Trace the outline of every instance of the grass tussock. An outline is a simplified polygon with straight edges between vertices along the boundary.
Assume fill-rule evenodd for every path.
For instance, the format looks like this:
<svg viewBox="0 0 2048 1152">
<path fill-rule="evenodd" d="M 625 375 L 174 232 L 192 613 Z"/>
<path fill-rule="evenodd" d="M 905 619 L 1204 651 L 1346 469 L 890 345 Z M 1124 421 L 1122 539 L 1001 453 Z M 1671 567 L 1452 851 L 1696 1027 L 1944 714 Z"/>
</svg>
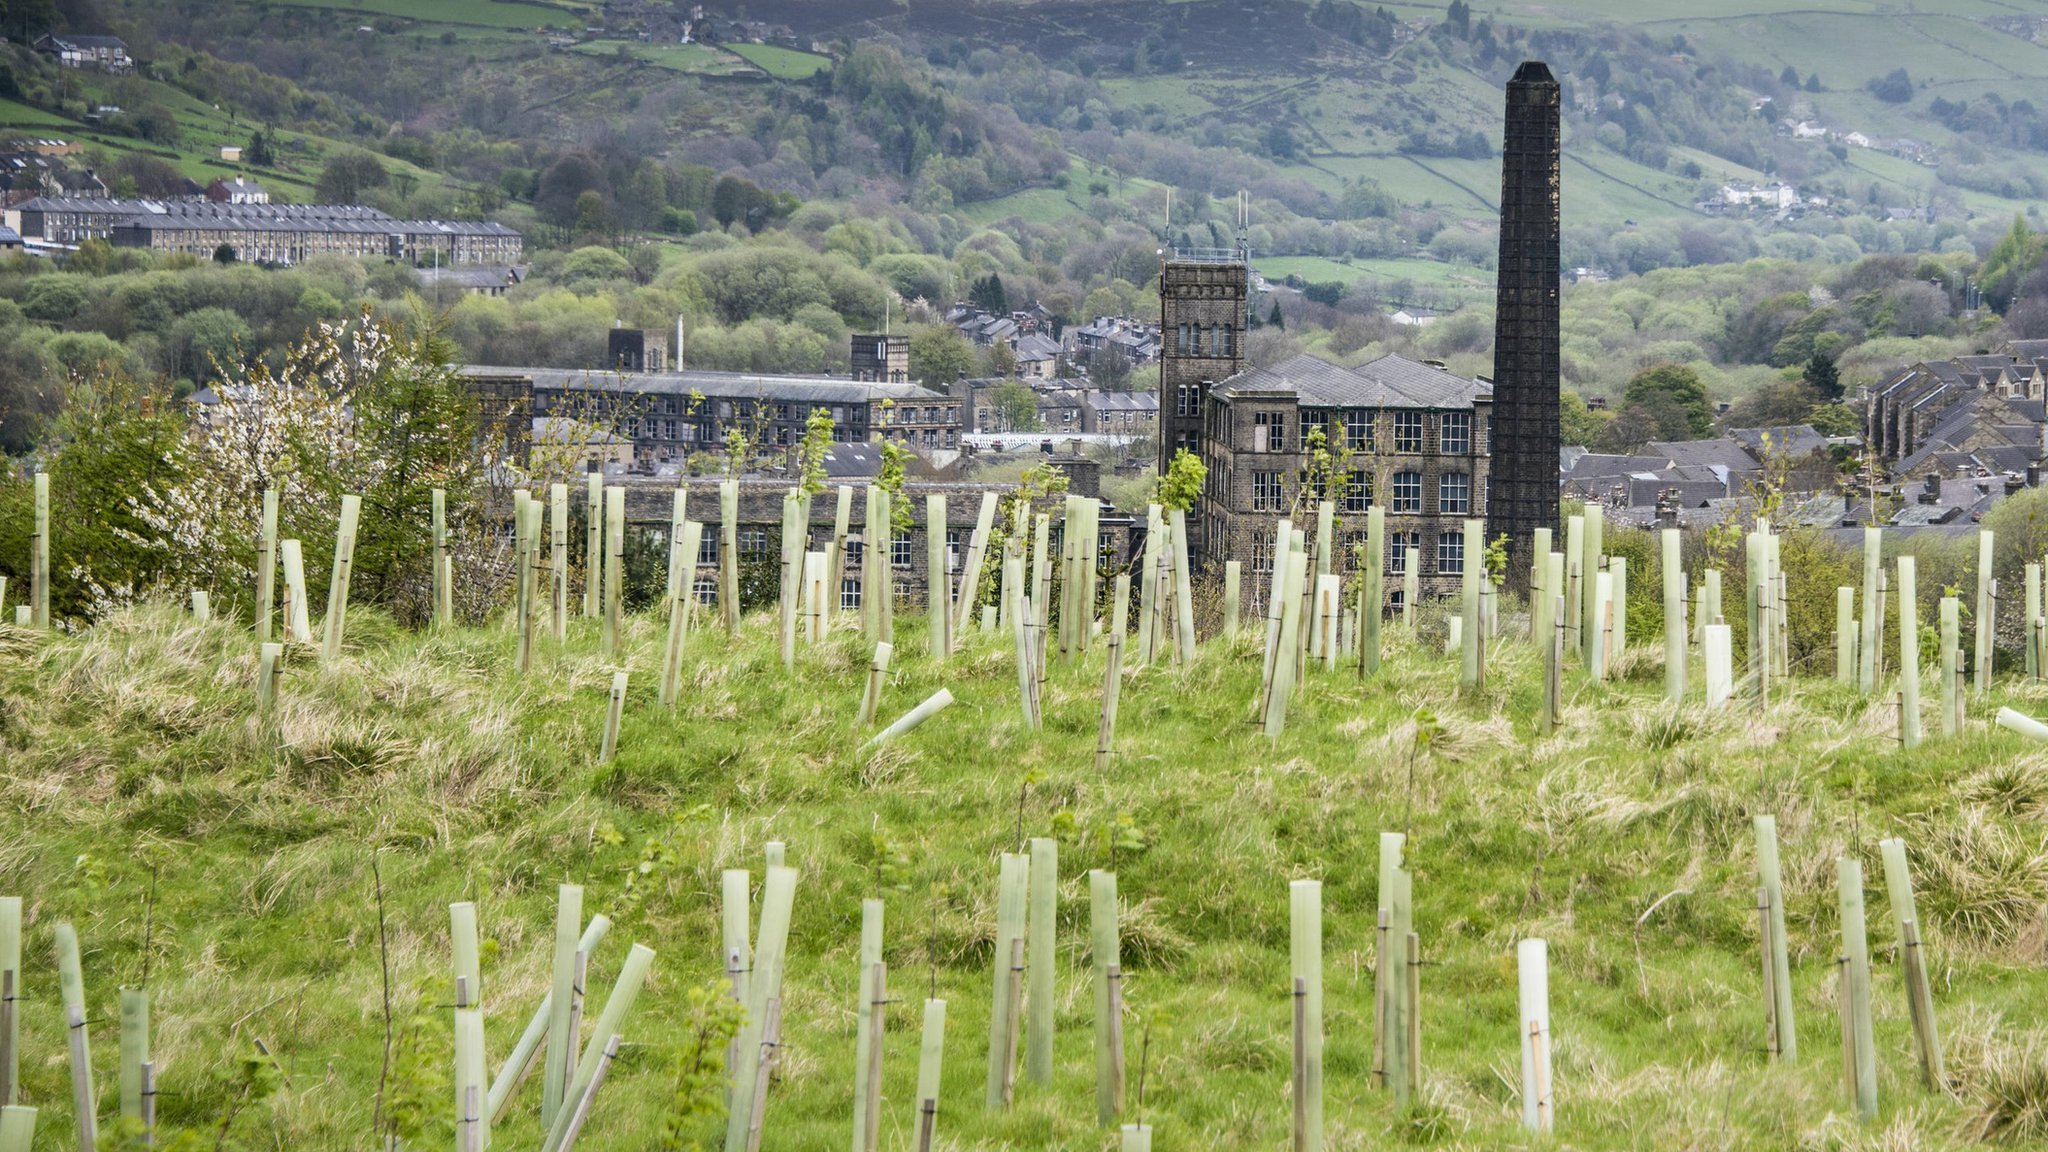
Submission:
<svg viewBox="0 0 2048 1152">
<path fill-rule="evenodd" d="M 425 1101 L 416 1146 L 446 1142 L 448 902 L 479 903 L 490 1052 L 500 1059 L 543 990 L 555 885 L 572 880 L 617 924 L 590 978 L 602 989 L 635 939 L 661 955 L 584 1140 L 600 1147 L 653 1147 L 668 1098 L 687 988 L 717 978 L 720 871 L 761 868 L 764 842 L 781 840 L 800 873 L 786 1004 L 790 1035 L 764 1147 L 827 1147 L 845 1142 L 860 900 L 884 900 L 892 986 L 885 1128 L 905 1130 L 920 999 L 933 990 L 950 1001 L 943 1143 L 954 1148 L 1094 1147 L 1087 870 L 1118 872 L 1132 1065 L 1147 1051 L 1146 1115 L 1166 1147 L 1280 1147 L 1288 1130 L 1287 881 L 1322 879 L 1330 1147 L 1520 1148 L 1513 947 L 1528 934 L 1551 940 L 1560 1147 L 1935 1149 L 2048 1142 L 2048 1059 L 2038 1038 L 1999 1025 L 2048 1012 L 2036 965 L 2048 959 L 2048 756 L 1999 731 L 1898 750 L 1895 709 L 1829 682 L 1799 680 L 1716 712 L 1664 702 L 1659 650 L 1629 649 L 1603 684 L 1567 672 L 1563 725 L 1539 737 L 1535 654 L 1510 636 L 1492 647 L 1483 691 L 1462 694 L 1433 608 L 1419 637 L 1390 624 L 1379 676 L 1311 670 L 1275 744 L 1254 724 L 1264 627 L 1210 642 L 1189 665 L 1141 667 L 1127 650 L 1115 759 L 1093 767 L 1103 650 L 1049 668 L 1042 729 L 1021 722 L 1009 636 L 970 629 L 943 666 L 930 660 L 916 613 L 903 612 L 877 722 L 886 724 L 944 685 L 957 703 L 889 747 L 863 752 L 853 723 L 872 647 L 846 620 L 784 670 L 767 616 L 735 638 L 702 621 L 688 643 L 677 707 L 658 703 L 662 622 L 632 619 L 618 655 L 601 653 L 594 621 L 571 620 L 567 644 L 541 641 L 531 675 L 513 675 L 509 627 L 407 632 L 373 610 L 355 610 L 339 661 L 292 649 L 273 712 L 256 714 L 254 646 L 244 627 L 146 606 L 69 637 L 0 626 L 0 886 L 27 898 L 24 1089 L 43 1102 L 67 1097 L 49 926 L 69 918 L 85 939 L 90 1018 L 112 1020 L 114 987 L 149 975 L 170 1126 L 213 1135 L 232 1109 L 225 1147 L 364 1148 L 382 1069 L 385 942 L 400 1055 L 393 1101 Z M 998 855 L 1037 835 L 1058 840 L 1062 868 L 1055 1083 L 1021 1086 L 1013 1114 L 981 1111 Z M 1416 1106 L 1402 1114 L 1370 1086 L 1379 833 L 1405 832 L 1422 947 L 1425 1075 Z M 1875 1126 L 1847 1118 L 1834 1039 L 1835 857 L 1865 858 L 1886 1111 Z M 1908 839 L 1950 1047 L 1954 1097 L 1918 1092 L 1874 842 L 1890 833 Z M 1771 1066 L 1759 1054 L 1752 817 L 1778 817 L 1803 1053 L 1797 1065 Z M 259 1037 L 293 1083 L 238 1103 L 237 1074 Z M 632 675 L 617 758 L 596 764 L 611 673 Z M 529 1099 L 500 1126 L 500 1140 L 538 1141 Z M 58 1105 L 42 1118 L 53 1144 L 70 1136 Z"/>
</svg>

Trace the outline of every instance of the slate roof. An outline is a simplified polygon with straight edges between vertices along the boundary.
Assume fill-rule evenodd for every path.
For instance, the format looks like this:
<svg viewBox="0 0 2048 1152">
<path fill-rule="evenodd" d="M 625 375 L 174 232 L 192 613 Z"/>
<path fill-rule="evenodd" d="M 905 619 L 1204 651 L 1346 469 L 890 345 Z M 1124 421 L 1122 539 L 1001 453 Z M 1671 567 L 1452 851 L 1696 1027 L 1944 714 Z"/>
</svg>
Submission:
<svg viewBox="0 0 2048 1152">
<path fill-rule="evenodd" d="M 1249 395 L 1263 392 L 1294 393 L 1303 406 L 1320 407 L 1459 409 L 1492 400 L 1492 385 L 1461 377 L 1440 368 L 1391 355 L 1350 370 L 1308 354 L 1302 354 L 1272 366 L 1243 371 L 1217 386 L 1225 396 Z"/>
<path fill-rule="evenodd" d="M 1728 430 L 1729 437 L 1741 443 L 1760 459 L 1765 452 L 1764 441 L 1768 436 L 1771 453 L 1795 457 L 1803 457 L 1817 451 L 1825 451 L 1828 445 L 1827 439 L 1819 434 L 1811 425 L 1803 425 Z"/>
<path fill-rule="evenodd" d="M 1044 335 L 1033 333 L 1018 338 L 1015 347 L 1016 359 L 1020 362 L 1030 362 L 1051 361 L 1059 356 L 1059 343 Z"/>
<path fill-rule="evenodd" d="M 952 399 L 943 394 L 908 383 L 862 382 L 830 377 L 780 376 L 695 370 L 680 372 L 640 373 L 587 370 L 469 365 L 460 370 L 463 376 L 495 378 L 526 376 L 536 390 L 575 391 L 616 387 L 639 393 L 688 395 L 694 391 L 710 398 L 741 399 L 769 398 L 788 401 L 822 403 L 866 403 L 889 399 L 927 404 Z"/>
<path fill-rule="evenodd" d="M 1760 470 L 1761 464 L 1748 448 L 1736 439 L 1724 437 L 1716 439 L 1670 442 L 1653 442 L 1646 446 L 1645 453 L 1662 457 L 1670 466 L 1703 465 L 1724 467 L 1733 472 L 1752 472 Z"/>
</svg>

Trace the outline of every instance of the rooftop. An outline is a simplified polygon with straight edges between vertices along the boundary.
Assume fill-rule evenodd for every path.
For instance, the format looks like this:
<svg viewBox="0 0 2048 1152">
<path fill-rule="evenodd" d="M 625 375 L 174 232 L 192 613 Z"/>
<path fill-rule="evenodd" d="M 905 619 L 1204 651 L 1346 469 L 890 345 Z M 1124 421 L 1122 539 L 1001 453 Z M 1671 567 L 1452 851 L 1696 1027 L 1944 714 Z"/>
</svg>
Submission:
<svg viewBox="0 0 2048 1152">
<path fill-rule="evenodd" d="M 537 389 L 556 391 L 606 390 L 661 394 L 699 394 L 711 398 L 745 399 L 762 398 L 830 403 L 868 403 L 886 399 L 926 404 L 954 399 L 944 394 L 908 383 L 860 382 L 838 377 L 766 375 L 686 369 L 681 372 L 646 372 L 469 365 L 460 370 L 465 377 L 484 378 L 524 377 Z"/>
<path fill-rule="evenodd" d="M 1379 408 L 1465 408 L 1492 398 L 1492 384 L 1465 378 L 1438 367 L 1390 355 L 1351 370 L 1306 353 L 1268 367 L 1255 368 L 1235 375 L 1218 386 L 1219 394 L 1234 396 L 1262 392 L 1293 392 L 1303 406 Z"/>
</svg>

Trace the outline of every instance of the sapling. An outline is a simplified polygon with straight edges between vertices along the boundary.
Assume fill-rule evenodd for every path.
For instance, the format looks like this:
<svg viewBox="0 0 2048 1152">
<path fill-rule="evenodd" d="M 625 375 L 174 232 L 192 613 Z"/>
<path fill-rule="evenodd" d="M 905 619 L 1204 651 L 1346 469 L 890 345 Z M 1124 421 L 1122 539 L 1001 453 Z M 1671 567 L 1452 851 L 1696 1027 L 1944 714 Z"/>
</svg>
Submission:
<svg viewBox="0 0 2048 1152">
<path fill-rule="evenodd" d="M 1014 986 L 1021 978 L 1018 949 L 1025 935 L 1028 894 L 1026 856 L 1004 852 L 1000 859 L 998 897 L 985 1105 L 992 1110 L 1005 1108 L 1013 1074 L 1015 1055 Z"/>
<path fill-rule="evenodd" d="M 1058 871 L 1057 842 L 1049 838 L 1033 838 L 1030 843 L 1028 874 L 1028 1014 L 1026 1020 L 1026 1076 L 1036 1083 L 1049 1084 L 1053 1076 L 1055 956 L 1058 903 Z"/>
<path fill-rule="evenodd" d="M 585 513 L 585 548 L 584 617 L 593 619 L 600 618 L 602 611 L 604 538 L 603 534 L 604 512 L 604 490 L 602 474 L 596 470 L 586 474 Z"/>
<path fill-rule="evenodd" d="M 74 927 L 69 922 L 59 922 L 54 928 L 62 1004 L 68 1029 L 75 1120 L 81 1152 L 93 1152 L 97 1144 L 97 1119 L 78 938 Z"/>
<path fill-rule="evenodd" d="M 1980 528 L 1978 534 L 1977 586 L 1973 660 L 1974 690 L 1980 696 L 1989 690 L 1993 659 L 1994 630 L 1996 622 L 1997 584 L 1993 577 L 1995 533 L 1990 528 Z"/>
<path fill-rule="evenodd" d="M 857 959 L 856 1036 L 852 1116 L 853 1152 L 879 1152 L 870 1135 L 870 1068 L 874 1050 L 882 1042 L 871 1007 L 880 997 L 877 991 L 877 978 L 881 971 L 883 942 L 884 904 L 880 898 L 863 899 L 859 953 Z"/>
<path fill-rule="evenodd" d="M 572 1031 L 577 959 L 579 955 L 578 941 L 581 925 L 582 889 L 580 885 L 562 884 L 559 888 L 552 970 L 553 980 L 544 1070 L 541 1121 L 544 1129 L 550 1128 L 563 1106 L 577 1038 Z"/>
<path fill-rule="evenodd" d="M 31 1152 L 36 1124 L 37 1108 L 9 1104 L 0 1108 L 0 1152 Z"/>
<path fill-rule="evenodd" d="M 589 1044 L 576 1068 L 562 1108 L 558 1109 L 542 1148 L 543 1152 L 558 1152 L 573 1115 L 567 1103 L 583 1099 L 607 1055 L 607 1048 L 613 1053 L 620 1026 L 639 995 L 655 957 L 654 950 L 636 942 L 631 948 L 593 1029 Z"/>
<path fill-rule="evenodd" d="M 46 630 L 50 627 L 50 577 L 49 568 L 51 552 L 50 527 L 50 493 L 48 472 L 37 472 L 33 480 L 33 524 L 30 545 L 30 591 L 31 627 Z"/>
<path fill-rule="evenodd" d="M 1917 614 L 1916 559 L 1909 555 L 1898 557 L 1898 610 L 1900 673 L 1900 739 L 1903 746 L 1910 749 L 1918 746 L 1921 738 L 1921 724 L 1919 710 L 1919 635 Z"/>
<path fill-rule="evenodd" d="M 1403 588 L 1402 619 L 1403 626 L 1412 636 L 1416 627 L 1416 617 L 1420 596 L 1421 549 L 1417 547 L 1407 547 L 1403 563 Z"/>
<path fill-rule="evenodd" d="M 1303 1152 L 1320 1152 L 1323 1146 L 1323 973 L 1320 881 L 1296 880 L 1290 883 L 1290 970 L 1297 1000 L 1295 1043 L 1297 1076 L 1295 1147 Z"/>
<path fill-rule="evenodd" d="M 446 564 L 448 556 L 447 535 L 446 492 L 441 488 L 433 488 L 430 495 L 431 503 L 430 522 L 431 550 L 430 558 L 431 568 L 432 619 L 435 624 L 444 626 L 450 623 L 446 610 L 452 602 L 451 590 L 445 586 Z M 266 518 L 269 514 L 268 497 L 266 493 Z M 258 606 L 267 609 L 267 598 Z M 265 633 L 259 630 L 259 637 Z"/>
<path fill-rule="evenodd" d="M 781 657 L 785 670 L 793 669 L 798 627 L 799 605 L 802 588 L 802 567 L 804 550 L 804 526 L 801 520 L 801 494 L 796 488 L 785 491 L 782 507 L 779 567 L 778 628 Z"/>
<path fill-rule="evenodd" d="M 1761 948 L 1767 958 L 1769 999 L 1766 1009 L 1766 1049 L 1779 1059 L 1790 1062 L 1797 1058 L 1797 1032 L 1790 978 L 1789 953 L 1785 923 L 1786 919 L 1775 817 L 1767 814 L 1754 816 L 1758 878 L 1768 908 L 1762 921 L 1767 933 Z"/>
<path fill-rule="evenodd" d="M 997 509 L 997 495 L 992 492 L 984 492 L 960 579 L 956 609 L 951 621 L 949 641 L 967 628 L 973 608 L 979 601 L 981 578 Z M 943 542 L 943 500 L 941 496 L 941 538 Z"/>
<path fill-rule="evenodd" d="M 1840 992 L 1844 1017 L 1845 1060 L 1844 1065 L 1848 1091 L 1860 1117 L 1867 1121 L 1876 1118 L 1878 1105 L 1877 1067 L 1870 1009 L 1870 973 L 1861 860 L 1845 856 L 1837 858 L 1840 921 L 1842 941 Z"/>
<path fill-rule="evenodd" d="M 1687 663 L 1686 625 L 1684 615 L 1686 600 L 1686 578 L 1681 559 L 1681 532 L 1677 529 L 1665 529 L 1660 533 L 1664 618 L 1666 699 L 1675 705 L 1683 702 L 1686 693 Z"/>
<path fill-rule="evenodd" d="M 527 492 L 514 491 L 515 560 L 513 573 L 515 585 L 514 608 L 516 643 L 514 666 L 516 672 L 523 674 L 530 671 L 533 646 L 533 600 L 532 562 L 536 543 L 533 534 L 532 500 Z"/>
<path fill-rule="evenodd" d="M 725 1147 L 730 1152 L 741 1152 L 762 1124 L 761 1108 L 767 1087 L 759 1054 L 774 1035 L 779 1022 L 782 988 L 797 871 L 791 868 L 771 865 L 766 871 L 754 969 L 749 981 L 747 1013 L 738 1048 L 741 1057 L 735 1079 Z"/>
<path fill-rule="evenodd" d="M 864 755 L 873 750 L 877 750 L 920 725 L 954 702 L 954 698 L 949 690 L 942 687 L 910 711 L 861 746 L 860 752 Z"/>
<path fill-rule="evenodd" d="M 1586 548 L 1586 516 L 1568 516 L 1566 524 L 1565 565 L 1563 594 L 1566 598 L 1564 620 L 1567 646 L 1575 652 L 1582 650 L 1582 618 L 1586 603 L 1581 594 L 1581 587 L 1585 570 L 1582 566 Z"/>
<path fill-rule="evenodd" d="M 1242 566 L 1239 560 L 1230 560 L 1225 563 L 1224 575 L 1223 634 L 1227 637 L 1235 637 L 1240 625 L 1242 584 Z"/>
<path fill-rule="evenodd" d="M 623 596 L 625 520 L 625 489 L 621 486 L 607 486 L 605 490 L 605 541 L 603 651 L 606 656 L 617 656 L 623 642 Z"/>
<path fill-rule="evenodd" d="M 853 491 L 851 486 L 842 484 L 837 487 L 837 497 L 833 534 L 829 548 L 829 580 L 836 597 L 838 589 L 842 588 L 846 579 L 845 566 L 846 547 L 849 534 Z"/>
<path fill-rule="evenodd" d="M 1298 604 L 1301 593 L 1301 579 L 1306 572 L 1309 556 L 1290 547 L 1287 558 L 1288 572 L 1280 616 L 1278 641 L 1270 690 L 1264 720 L 1264 732 L 1269 740 L 1277 742 L 1284 729 L 1286 711 L 1293 689 L 1298 630 L 1300 626 Z"/>
<path fill-rule="evenodd" d="M 557 483 L 549 487 L 550 574 L 551 598 L 551 621 L 555 642 L 559 644 L 565 642 L 569 604 L 568 530 L 569 510 L 567 484 Z M 681 497 L 686 495 L 686 490 L 678 489 L 678 511 L 680 515 Z"/>
<path fill-rule="evenodd" d="M 1934 1013 L 1929 980 L 1905 846 L 1902 839 L 1891 838 L 1879 841 L 1889 901 L 1898 927 L 1900 952 L 1903 964 L 1909 1013 L 1915 1033 L 1916 1047 L 1924 1082 L 1930 1090 L 1939 1090 L 1946 1085 L 1944 1062 Z"/>
<path fill-rule="evenodd" d="M 1173 581 L 1179 651 L 1181 660 L 1191 660 L 1195 654 L 1196 636 L 1186 513 L 1183 509 L 1175 508 L 1170 511 L 1169 522 L 1172 538 Z M 1092 615 L 1084 604 L 1084 622 Z M 1088 539 L 1093 540 L 1094 534 L 1091 526 Z"/>
<path fill-rule="evenodd" d="M 1519 983 L 1519 1031 L 1521 1042 L 1523 1121 L 1526 1130 L 1547 1134 L 1554 1129 L 1551 1068 L 1553 1048 L 1549 1012 L 1547 952 L 1546 940 L 1533 938 L 1520 941 L 1517 948 Z"/>
<path fill-rule="evenodd" d="M 693 588 L 694 582 L 686 568 L 679 579 L 673 583 L 670 593 L 668 633 L 664 650 L 661 702 L 664 707 L 674 709 L 679 697 L 683 654 L 690 625 L 694 599 Z M 704 525 L 694 521 L 686 521 L 682 524 L 680 549 L 688 564 L 693 564 L 697 549 L 701 544 Z"/>
<path fill-rule="evenodd" d="M 1385 606 L 1385 517 L 1383 508 L 1376 506 L 1368 509 L 1365 554 L 1361 562 L 1362 577 L 1359 609 L 1359 667 L 1361 675 L 1372 675 L 1379 671 L 1382 655 L 1381 627 Z"/>
<path fill-rule="evenodd" d="M 739 588 L 737 530 L 739 495 L 737 480 L 728 478 L 719 482 L 721 520 L 718 552 L 719 570 L 718 603 L 722 620 L 729 635 L 737 635 L 741 621 L 741 610 Z M 871 504 L 874 490 L 870 487 Z"/>
<path fill-rule="evenodd" d="M 946 1011 L 946 1000 L 934 997 L 925 1001 L 920 1044 L 920 1057 L 916 1091 L 916 1149 L 920 1152 L 931 1152 L 934 1146 L 942 1073 Z"/>
<path fill-rule="evenodd" d="M 1882 528 L 1866 527 L 1863 533 L 1863 554 L 1862 615 L 1858 670 L 1860 689 L 1866 696 L 1877 691 L 1877 669 L 1882 640 L 1883 614 L 1879 591 L 1882 574 Z"/>
<path fill-rule="evenodd" d="M 0 1043 L 6 1050 L 0 1054 L 0 1105 L 14 1105 L 19 1099 L 19 1004 L 22 993 L 21 947 L 22 901 L 20 897 L 0 897 L 0 984 L 5 984 L 0 989 L 0 1013 L 6 1016 L 0 1023 Z"/>
<path fill-rule="evenodd" d="M 1466 519 L 1463 524 L 1463 560 L 1461 578 L 1461 600 L 1462 622 L 1460 687 L 1467 693 L 1479 692 L 1484 684 L 1484 628 L 1482 622 L 1480 588 L 1484 575 L 1484 520 Z"/>
<path fill-rule="evenodd" d="M 1137 655 L 1140 666 L 1150 666 L 1158 657 L 1159 646 L 1164 638 L 1158 635 L 1158 575 L 1166 529 L 1161 507 L 1157 503 L 1146 506 L 1146 534 L 1139 571 L 1141 584 L 1139 590 L 1140 609 L 1137 642 Z M 1286 521 L 1281 521 L 1281 530 L 1284 537 L 1287 527 Z"/>
<path fill-rule="evenodd" d="M 118 1075 L 119 1111 L 122 1118 L 139 1124 L 143 1117 L 143 1065 L 150 1061 L 150 1032 L 149 997 L 146 988 L 122 987 L 119 991 L 119 1056 Z"/>
<path fill-rule="evenodd" d="M 1128 607 L 1129 573 L 1119 573 L 1115 579 L 1113 595 L 1112 621 L 1106 641 L 1106 657 L 1095 764 L 1097 772 L 1106 771 L 1113 753 L 1117 713 L 1123 668 L 1124 614 Z"/>
<path fill-rule="evenodd" d="M 1955 596 L 1943 596 L 1938 605 L 1940 651 L 1941 707 L 1940 731 L 1945 736 L 1955 736 L 1959 729 L 1959 713 L 1962 703 L 1960 684 L 1962 673 L 1960 662 L 1960 604 Z"/>
<path fill-rule="evenodd" d="M 608 709 L 604 727 L 599 760 L 600 764 L 610 764 L 616 755 L 628 681 L 628 672 L 621 671 L 613 674 L 610 691 Z"/>
<path fill-rule="evenodd" d="M 940 492 L 926 495 L 927 577 L 926 581 L 928 652 L 935 661 L 943 661 L 950 656 L 953 621 L 948 588 L 946 529 L 946 496 Z M 968 589 L 963 581 L 962 596 L 968 595 Z"/>
<path fill-rule="evenodd" d="M 1089 874 L 1090 894 L 1091 961 L 1094 999 L 1094 1028 L 1096 1063 L 1096 1095 L 1098 1123 L 1107 1127 L 1123 1110 L 1124 1065 L 1117 1009 L 1116 981 L 1120 978 L 1120 936 L 1116 873 L 1094 869 Z"/>
<path fill-rule="evenodd" d="M 276 581 L 279 510 L 279 495 L 275 488 L 267 488 L 263 496 L 261 519 L 261 539 L 257 561 L 256 636 L 259 644 L 270 642 L 272 635 Z M 0 600 L 4 600 L 4 585 L 0 585 Z"/>
<path fill-rule="evenodd" d="M 358 495 L 343 495 L 324 628 L 322 660 L 331 661 L 339 657 L 344 636 L 353 550 L 355 546 L 361 500 Z"/>
</svg>

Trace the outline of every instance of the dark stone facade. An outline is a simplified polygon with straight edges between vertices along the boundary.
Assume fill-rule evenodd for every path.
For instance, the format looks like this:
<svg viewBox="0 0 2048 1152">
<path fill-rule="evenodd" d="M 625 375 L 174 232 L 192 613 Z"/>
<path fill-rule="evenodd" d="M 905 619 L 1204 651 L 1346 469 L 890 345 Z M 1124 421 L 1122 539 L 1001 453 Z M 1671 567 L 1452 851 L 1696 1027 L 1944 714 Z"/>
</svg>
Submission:
<svg viewBox="0 0 2048 1152">
<path fill-rule="evenodd" d="M 1493 420 L 1496 432 L 1488 497 L 1488 537 L 1508 536 L 1509 580 L 1518 588 L 1526 583 L 1534 530 L 1556 527 L 1559 513 L 1560 367 L 1559 305 L 1560 275 L 1560 86 L 1544 63 L 1525 61 L 1507 86 L 1496 323 Z"/>
</svg>

